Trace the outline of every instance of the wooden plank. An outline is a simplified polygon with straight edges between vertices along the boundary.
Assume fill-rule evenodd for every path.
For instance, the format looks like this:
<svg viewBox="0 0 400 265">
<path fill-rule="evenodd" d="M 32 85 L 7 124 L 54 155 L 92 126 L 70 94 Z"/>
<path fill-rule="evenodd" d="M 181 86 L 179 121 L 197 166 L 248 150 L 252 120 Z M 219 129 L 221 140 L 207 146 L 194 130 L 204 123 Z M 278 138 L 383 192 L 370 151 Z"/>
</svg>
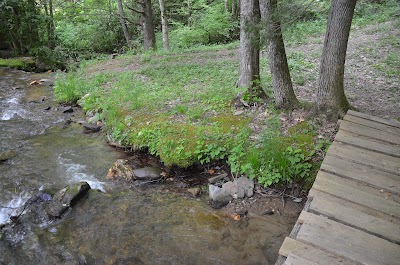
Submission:
<svg viewBox="0 0 400 265">
<path fill-rule="evenodd" d="M 347 226 L 317 215 L 309 213 L 303 211 L 300 215 L 299 221 L 303 223 L 296 240 L 317 246 L 324 251 L 341 256 L 347 257 L 348 259 L 358 261 L 365 264 L 373 264 L 388 265 L 399 264 L 400 258 L 400 246 L 380 238 Z"/>
<path fill-rule="evenodd" d="M 400 219 L 400 204 L 388 199 L 383 198 L 374 194 L 365 191 L 360 187 L 355 188 L 347 185 L 349 184 L 344 182 L 341 183 L 336 180 L 334 175 L 321 171 L 318 172 L 316 180 L 313 185 L 312 189 L 328 193 L 334 196 L 359 204 L 376 210 Z"/>
<path fill-rule="evenodd" d="M 324 200 L 333 202 L 337 204 L 339 204 L 345 207 L 353 209 L 357 212 L 361 212 L 368 215 L 385 220 L 385 221 L 396 224 L 400 227 L 400 219 L 396 218 L 389 214 L 381 212 L 369 207 L 337 197 L 334 196 L 324 192 L 319 191 L 315 189 L 311 189 L 309 193 L 309 199 L 313 199 L 317 196 L 324 199 Z"/>
<path fill-rule="evenodd" d="M 348 207 L 346 207 L 333 201 L 327 200 L 324 197 L 316 195 L 313 199 L 309 209 L 310 212 L 321 214 L 331 219 L 344 224 L 351 226 L 392 242 L 400 245 L 400 227 L 398 224 L 381 219 L 364 213 Z"/>
<path fill-rule="evenodd" d="M 288 237 L 286 237 L 279 251 L 280 255 L 288 257 L 292 255 L 293 256 L 301 257 L 317 264 L 343 265 L 353 265 L 358 264 L 345 258 L 337 256 L 333 254 L 314 247 L 312 246 Z"/>
<path fill-rule="evenodd" d="M 400 158 L 400 145 L 395 145 L 384 142 L 380 142 L 379 140 L 372 138 L 367 138 L 360 135 L 357 135 L 347 131 L 339 130 L 335 137 L 335 141 L 337 141 L 362 148 L 367 150 L 380 152 L 381 153 Z"/>
<path fill-rule="evenodd" d="M 351 162 L 343 159 L 339 157 L 330 156 L 326 156 L 321 166 L 321 170 L 326 172 L 364 183 L 371 186 L 381 190 L 387 191 L 400 195 L 400 180 L 399 176 L 378 170 L 368 166 Z"/>
<path fill-rule="evenodd" d="M 285 265 L 318 265 L 321 263 L 316 263 L 302 257 L 296 255 L 290 254 L 287 258 L 284 264 Z"/>
<path fill-rule="evenodd" d="M 345 120 L 341 120 L 340 123 L 340 130 L 345 130 L 356 134 L 365 136 L 383 141 L 387 142 L 391 144 L 399 145 L 400 143 L 400 135 L 398 135 L 383 131 L 365 126 L 349 122 Z"/>
<path fill-rule="evenodd" d="M 400 133 L 400 128 L 374 121 L 356 116 L 350 115 L 345 115 L 343 119 L 344 120 L 362 125 L 376 129 L 392 133 L 396 135 L 399 135 Z"/>
<path fill-rule="evenodd" d="M 388 125 L 395 127 L 400 128 L 400 122 L 395 121 L 381 118 L 379 117 L 374 116 L 359 112 L 354 112 L 356 111 L 349 110 L 347 113 L 347 115 L 349 115 L 362 118 L 373 121 Z"/>
<path fill-rule="evenodd" d="M 374 168 L 400 176 L 400 158 L 394 157 L 387 155 L 375 152 L 352 146 L 342 143 L 338 142 L 334 142 L 328 149 L 327 155 L 334 155 L 342 158 L 346 160 L 361 164 L 368 165 Z"/>
</svg>

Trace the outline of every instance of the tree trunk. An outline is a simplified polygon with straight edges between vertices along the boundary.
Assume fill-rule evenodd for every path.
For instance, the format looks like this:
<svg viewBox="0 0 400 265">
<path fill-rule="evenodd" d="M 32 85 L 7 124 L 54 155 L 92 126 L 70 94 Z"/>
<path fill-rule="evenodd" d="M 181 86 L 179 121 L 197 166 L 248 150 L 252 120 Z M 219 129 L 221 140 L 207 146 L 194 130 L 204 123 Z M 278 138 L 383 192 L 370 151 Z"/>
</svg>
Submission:
<svg viewBox="0 0 400 265">
<path fill-rule="evenodd" d="M 230 14 L 229 1 L 230 0 L 226 0 L 224 1 L 225 7 L 225 12 L 228 14 Z"/>
<path fill-rule="evenodd" d="M 53 0 L 49 0 L 49 23 L 49 33 L 48 31 L 49 37 L 49 47 L 52 49 L 54 49 L 55 45 L 55 27 L 54 23 L 53 8 Z"/>
<path fill-rule="evenodd" d="M 235 19 L 238 18 L 239 12 L 239 8 L 240 4 L 239 1 L 241 0 L 232 0 L 232 4 L 231 9 L 232 7 L 231 16 L 231 17 Z M 246 0 L 242 0 L 244 1 Z"/>
<path fill-rule="evenodd" d="M 168 50 L 170 49 L 169 47 L 168 28 L 168 23 L 167 18 L 165 14 L 165 11 L 164 0 L 159 0 L 160 11 L 161 15 L 162 28 L 162 32 L 163 46 L 164 50 Z"/>
<path fill-rule="evenodd" d="M 117 2 L 118 6 L 118 9 L 121 26 L 123 31 L 126 42 L 129 48 L 131 45 L 131 37 L 128 30 L 126 23 L 124 10 L 123 9 L 123 5 L 122 0 L 118 0 Z"/>
<path fill-rule="evenodd" d="M 190 28 L 191 24 L 191 0 L 187 0 L 187 24 Z"/>
<path fill-rule="evenodd" d="M 246 88 L 251 97 L 258 97 L 265 98 L 266 96 L 260 85 L 259 68 L 260 38 L 258 26 L 260 19 L 259 0 L 249 0 L 245 1 L 241 1 L 240 26 L 240 42 L 239 59 L 240 59 L 239 66 L 239 78 L 236 86 Z"/>
<path fill-rule="evenodd" d="M 276 107 L 290 110 L 294 109 L 299 103 L 294 93 L 287 60 L 284 43 L 281 30 L 280 20 L 277 11 L 277 0 L 265 0 L 260 2 L 261 13 L 263 22 L 265 29 L 268 52 L 269 63 L 275 99 L 275 103 Z"/>
<path fill-rule="evenodd" d="M 350 107 L 344 92 L 344 70 L 347 46 L 356 0 L 332 0 L 327 24 L 322 57 L 319 74 L 319 78 L 318 87 L 316 93 L 316 103 L 318 111 L 336 113 L 340 116 L 343 116 Z"/>
<path fill-rule="evenodd" d="M 142 14 L 141 21 L 142 25 L 143 35 L 144 50 L 148 50 L 151 49 L 155 50 L 156 49 L 155 28 L 153 20 L 153 14 L 152 9 L 151 0 L 142 0 L 141 4 L 142 6 Z"/>
</svg>

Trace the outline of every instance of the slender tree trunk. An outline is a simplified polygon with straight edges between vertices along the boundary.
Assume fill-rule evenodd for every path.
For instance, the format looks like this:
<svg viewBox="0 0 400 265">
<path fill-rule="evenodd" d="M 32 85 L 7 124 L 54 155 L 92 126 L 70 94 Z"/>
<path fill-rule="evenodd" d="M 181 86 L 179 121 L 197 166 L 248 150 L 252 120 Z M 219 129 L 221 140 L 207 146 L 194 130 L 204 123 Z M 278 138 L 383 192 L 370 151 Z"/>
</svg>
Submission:
<svg viewBox="0 0 400 265">
<path fill-rule="evenodd" d="M 167 18 L 165 14 L 165 9 L 164 0 L 159 0 L 160 12 L 161 14 L 162 30 L 163 46 L 164 50 L 168 50 L 170 49 L 169 46 L 168 27 L 168 22 Z"/>
<path fill-rule="evenodd" d="M 229 0 L 226 0 L 224 1 L 225 5 L 225 11 L 228 15 L 230 13 L 229 2 Z"/>
<path fill-rule="evenodd" d="M 275 99 L 275 104 L 277 108 L 290 109 L 294 109 L 299 103 L 295 95 L 293 88 L 289 70 L 281 28 L 279 16 L 277 13 L 277 0 L 265 0 L 260 2 L 261 13 L 263 22 L 265 28 L 268 51 L 269 64 L 272 77 L 272 82 Z"/>
<path fill-rule="evenodd" d="M 156 49 L 155 28 L 153 20 L 153 14 L 152 9 L 151 0 L 142 0 L 141 5 L 142 3 L 142 15 L 141 20 L 143 32 L 144 50 L 148 50 L 151 49 L 155 50 Z"/>
<path fill-rule="evenodd" d="M 55 45 L 55 27 L 54 23 L 53 6 L 53 0 L 49 0 L 49 33 L 48 31 L 49 37 L 49 47 L 52 49 L 54 49 Z"/>
<path fill-rule="evenodd" d="M 260 71 L 259 66 L 260 38 L 258 26 L 260 19 L 259 0 L 249 0 L 247 1 L 241 1 L 240 28 L 240 48 L 239 55 L 240 59 L 239 66 L 239 78 L 237 84 L 238 87 L 246 87 L 248 92 L 252 97 L 260 97 L 265 98 L 266 96 L 260 85 L 260 79 L 259 75 Z"/>
<path fill-rule="evenodd" d="M 124 10 L 123 9 L 123 5 L 122 0 L 118 0 L 117 2 L 118 6 L 119 16 L 121 25 L 124 35 L 127 44 L 130 48 L 131 42 L 131 37 L 128 30 L 126 23 Z"/>
<path fill-rule="evenodd" d="M 191 0 L 187 0 L 187 25 L 190 26 L 191 26 Z"/>
<path fill-rule="evenodd" d="M 239 13 L 240 11 L 240 7 L 239 9 L 240 5 L 240 0 L 232 0 L 231 13 L 231 17 L 234 18 L 238 18 Z M 242 0 L 244 1 L 246 0 Z"/>
<path fill-rule="evenodd" d="M 336 113 L 340 116 L 344 115 L 350 106 L 344 92 L 344 71 L 347 46 L 356 0 L 332 0 L 327 24 L 322 57 L 319 74 L 319 78 L 318 87 L 316 93 L 316 104 L 319 111 L 327 111 L 332 113 Z"/>
</svg>

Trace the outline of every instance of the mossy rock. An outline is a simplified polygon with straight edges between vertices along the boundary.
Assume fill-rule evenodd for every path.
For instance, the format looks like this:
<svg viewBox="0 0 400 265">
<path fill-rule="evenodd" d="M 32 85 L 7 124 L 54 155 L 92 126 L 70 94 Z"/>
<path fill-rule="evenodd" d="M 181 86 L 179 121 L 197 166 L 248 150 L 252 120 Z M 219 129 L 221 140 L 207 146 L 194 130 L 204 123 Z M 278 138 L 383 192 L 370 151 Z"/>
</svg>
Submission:
<svg viewBox="0 0 400 265">
<path fill-rule="evenodd" d="M 35 60 L 31 57 L 17 57 L 19 58 L 1 59 L 0 57 L 0 67 L 7 67 L 23 70 L 31 71 L 36 69 L 36 64 Z"/>
</svg>

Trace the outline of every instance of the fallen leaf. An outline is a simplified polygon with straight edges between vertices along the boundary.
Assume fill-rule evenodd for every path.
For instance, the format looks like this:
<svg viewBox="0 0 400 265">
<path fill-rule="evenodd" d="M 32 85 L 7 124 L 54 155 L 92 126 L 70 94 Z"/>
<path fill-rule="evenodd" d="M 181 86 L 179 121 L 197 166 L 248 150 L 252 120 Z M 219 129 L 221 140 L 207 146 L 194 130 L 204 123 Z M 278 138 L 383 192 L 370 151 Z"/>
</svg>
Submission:
<svg viewBox="0 0 400 265">
<path fill-rule="evenodd" d="M 212 175 L 215 173 L 215 170 L 213 169 L 209 169 L 208 172 L 211 176 Z"/>
<path fill-rule="evenodd" d="M 236 221 L 240 221 L 241 220 L 241 216 L 239 214 L 235 213 L 230 216 Z"/>
</svg>

